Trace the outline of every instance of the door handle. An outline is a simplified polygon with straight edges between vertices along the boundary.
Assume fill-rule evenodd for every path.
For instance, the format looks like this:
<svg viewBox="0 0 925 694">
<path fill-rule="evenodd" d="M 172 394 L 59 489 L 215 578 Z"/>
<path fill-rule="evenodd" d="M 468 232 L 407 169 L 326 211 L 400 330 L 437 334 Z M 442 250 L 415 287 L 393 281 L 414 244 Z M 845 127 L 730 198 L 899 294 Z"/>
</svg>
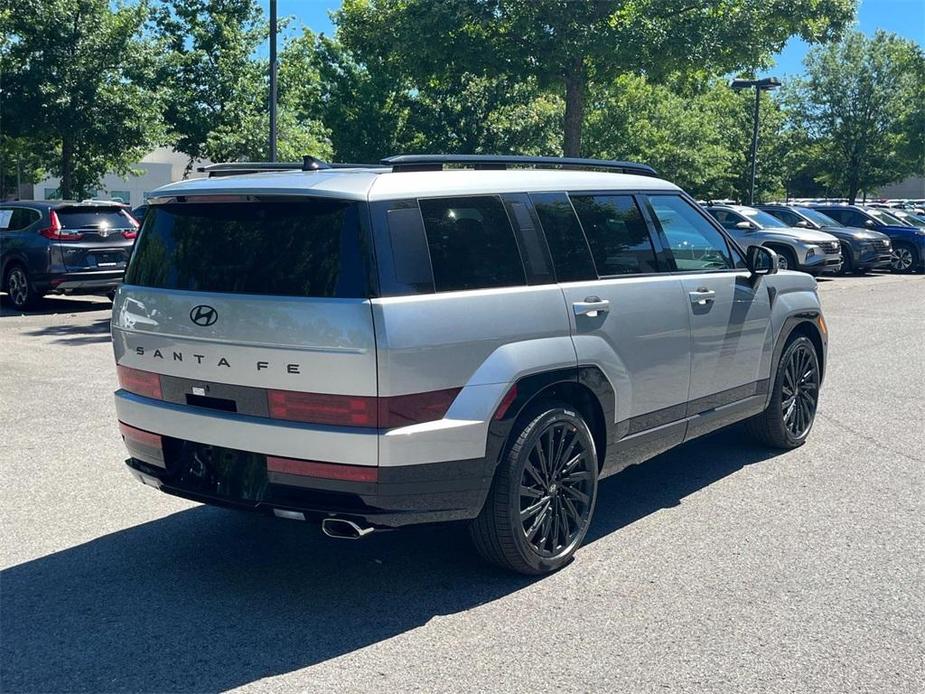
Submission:
<svg viewBox="0 0 925 694">
<path fill-rule="evenodd" d="M 713 302 L 715 299 L 716 293 L 714 290 L 710 290 L 706 288 L 701 288 L 697 290 L 689 292 L 690 301 L 694 305 L 706 305 Z"/>
<path fill-rule="evenodd" d="M 600 313 L 605 313 L 609 311 L 609 300 L 603 300 L 596 296 L 585 297 L 583 302 L 574 302 L 572 305 L 575 316 L 579 316 L 586 315 L 590 317 L 595 317 Z"/>
</svg>

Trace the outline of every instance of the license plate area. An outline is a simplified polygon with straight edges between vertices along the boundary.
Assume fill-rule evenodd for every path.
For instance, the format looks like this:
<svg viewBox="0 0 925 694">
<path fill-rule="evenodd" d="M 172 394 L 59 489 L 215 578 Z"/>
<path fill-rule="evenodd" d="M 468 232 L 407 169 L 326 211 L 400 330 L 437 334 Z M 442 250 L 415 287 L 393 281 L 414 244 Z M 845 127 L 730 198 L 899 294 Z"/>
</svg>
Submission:
<svg viewBox="0 0 925 694">
<path fill-rule="evenodd" d="M 165 438 L 164 445 L 166 463 L 171 484 L 191 492 L 222 499 L 258 503 L 264 500 L 268 492 L 268 480 L 265 455 L 170 438 Z"/>
</svg>

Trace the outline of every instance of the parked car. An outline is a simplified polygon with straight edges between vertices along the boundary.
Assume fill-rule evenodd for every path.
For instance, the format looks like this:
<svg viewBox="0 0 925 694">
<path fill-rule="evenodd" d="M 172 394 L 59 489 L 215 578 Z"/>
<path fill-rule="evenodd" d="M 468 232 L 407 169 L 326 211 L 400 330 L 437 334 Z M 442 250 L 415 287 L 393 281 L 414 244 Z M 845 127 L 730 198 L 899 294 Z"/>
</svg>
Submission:
<svg viewBox="0 0 925 694">
<path fill-rule="evenodd" d="M 857 205 L 826 205 L 816 208 L 845 226 L 874 230 L 885 234 L 890 237 L 892 246 L 891 271 L 899 273 L 907 273 L 925 269 L 925 229 L 905 223 L 884 210 Z"/>
<path fill-rule="evenodd" d="M 156 190 L 126 276 L 113 304 L 113 344 L 120 386 L 114 399 L 131 471 L 143 483 L 184 498 L 318 523 L 329 537 L 357 539 L 382 528 L 465 519 L 477 550 L 502 567 L 529 574 L 552 572 L 569 560 L 589 530 L 600 479 L 708 432 L 744 419 L 758 440 L 782 449 L 802 445 L 812 427 L 825 366 L 827 333 L 813 277 L 778 270 L 775 252 L 757 245 L 744 251 L 689 196 L 642 164 L 552 158 L 418 155 L 388 158 L 380 168 L 337 169 L 311 159 L 301 170 L 186 180 Z"/>
<path fill-rule="evenodd" d="M 877 268 L 889 268 L 892 255 L 891 241 L 888 236 L 876 231 L 843 226 L 817 209 L 803 206 L 780 204 L 759 205 L 759 209 L 772 215 L 788 226 L 812 229 L 827 232 L 840 240 L 843 263 L 841 269 L 842 274 L 861 273 Z"/>
<path fill-rule="evenodd" d="M 890 215 L 896 218 L 903 223 L 921 228 L 925 228 L 925 217 L 909 209 L 903 209 L 896 208 L 889 210 Z"/>
<path fill-rule="evenodd" d="M 43 295 L 50 293 L 76 293 L 106 294 L 113 291 L 121 282 L 138 227 L 125 206 L 105 201 L 17 201 L 0 203 L 0 278 L 12 305 L 18 309 L 27 308 Z"/>
<path fill-rule="evenodd" d="M 705 209 L 743 246 L 761 246 L 772 248 L 779 256 L 779 264 L 782 269 L 800 270 L 816 275 L 826 272 L 836 272 L 841 267 L 842 259 L 840 243 L 836 237 L 826 232 L 789 226 L 773 216 L 756 208 L 738 205 L 710 205 Z"/>
</svg>

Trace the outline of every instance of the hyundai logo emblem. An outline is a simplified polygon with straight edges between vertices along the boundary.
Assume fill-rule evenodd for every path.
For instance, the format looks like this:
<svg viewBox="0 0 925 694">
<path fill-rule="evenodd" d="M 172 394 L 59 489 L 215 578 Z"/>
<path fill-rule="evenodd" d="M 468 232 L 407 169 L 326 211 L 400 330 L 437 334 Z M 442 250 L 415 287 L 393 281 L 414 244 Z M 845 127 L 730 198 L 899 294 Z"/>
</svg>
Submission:
<svg viewBox="0 0 925 694">
<path fill-rule="evenodd" d="M 217 321 L 218 315 L 216 308 L 206 305 L 196 305 L 190 312 L 190 318 L 192 322 L 201 327 L 207 327 L 212 325 Z"/>
</svg>

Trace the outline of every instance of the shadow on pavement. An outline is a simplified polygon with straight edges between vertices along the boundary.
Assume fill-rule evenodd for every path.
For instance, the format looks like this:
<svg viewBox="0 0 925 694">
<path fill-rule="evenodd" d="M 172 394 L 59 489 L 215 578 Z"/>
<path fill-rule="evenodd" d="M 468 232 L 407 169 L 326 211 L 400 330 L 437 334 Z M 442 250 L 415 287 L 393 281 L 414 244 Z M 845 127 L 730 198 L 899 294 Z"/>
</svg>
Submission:
<svg viewBox="0 0 925 694">
<path fill-rule="evenodd" d="M 98 319 L 89 324 L 63 324 L 46 326 L 36 330 L 28 331 L 24 334 L 31 336 L 49 336 L 57 338 L 55 342 L 75 345 L 107 342 L 111 342 L 110 325 L 110 317 L 108 316 Z"/>
<path fill-rule="evenodd" d="M 201 506 L 130 528 L 0 572 L 3 600 L 0 663 L 4 691 L 189 691 L 222 690 L 310 666 L 395 636 L 425 624 L 435 616 L 458 613 L 514 593 L 539 580 L 506 573 L 485 565 L 474 555 L 461 525 L 421 527 L 377 535 L 358 543 L 325 539 L 316 527 Z M 591 542 L 606 536 L 659 509 L 676 506 L 687 495 L 750 464 L 769 458 L 773 452 L 742 444 L 742 435 L 734 429 L 691 443 L 602 482 Z M 581 554 L 565 571 L 580 570 Z"/>
<path fill-rule="evenodd" d="M 2 295 L 2 301 L 0 301 L 0 317 L 16 317 L 25 316 L 82 313 L 96 311 L 112 312 L 112 304 L 108 301 L 96 299 L 96 300 L 50 296 L 38 300 L 34 306 L 28 310 L 19 310 L 14 308 L 6 295 Z"/>
</svg>

